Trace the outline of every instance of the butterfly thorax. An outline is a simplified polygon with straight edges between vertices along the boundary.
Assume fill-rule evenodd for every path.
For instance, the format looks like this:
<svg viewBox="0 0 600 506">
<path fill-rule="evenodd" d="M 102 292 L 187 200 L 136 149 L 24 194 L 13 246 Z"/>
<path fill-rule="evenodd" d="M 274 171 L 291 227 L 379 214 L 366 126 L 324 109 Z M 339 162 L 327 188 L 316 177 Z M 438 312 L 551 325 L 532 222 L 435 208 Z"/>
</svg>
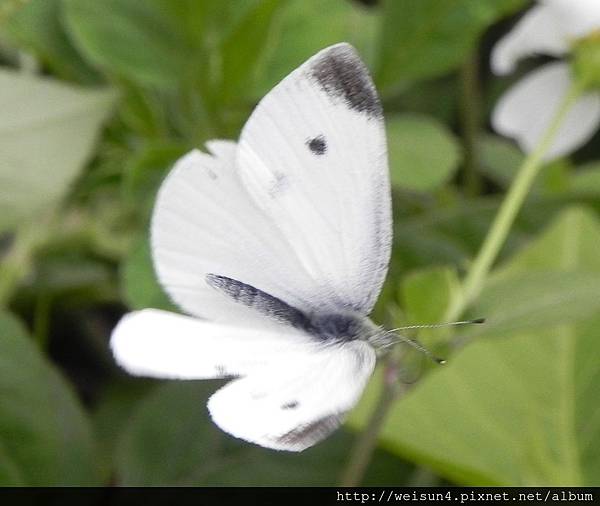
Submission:
<svg viewBox="0 0 600 506">
<path fill-rule="evenodd" d="M 315 313 L 308 316 L 308 325 L 306 330 L 320 340 L 325 341 L 349 341 L 358 339 L 369 340 L 371 336 L 379 330 L 367 317 L 360 314 L 352 312 L 329 312 L 327 313 Z"/>
</svg>

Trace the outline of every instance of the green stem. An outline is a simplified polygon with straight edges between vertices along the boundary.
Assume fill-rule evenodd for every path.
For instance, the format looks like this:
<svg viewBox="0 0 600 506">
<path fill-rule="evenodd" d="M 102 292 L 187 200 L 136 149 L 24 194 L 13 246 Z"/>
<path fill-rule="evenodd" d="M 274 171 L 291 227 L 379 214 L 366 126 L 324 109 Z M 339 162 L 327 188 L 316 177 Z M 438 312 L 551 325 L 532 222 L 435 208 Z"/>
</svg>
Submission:
<svg viewBox="0 0 600 506">
<path fill-rule="evenodd" d="M 492 265 L 505 241 L 516 216 L 535 178 L 543 164 L 543 158 L 569 110 L 582 91 L 581 85 L 574 84 L 563 100 L 553 118 L 550 125 L 535 149 L 524 161 L 495 218 L 481 248 L 466 277 L 461 294 L 447 312 L 446 321 L 455 320 L 478 294 Z M 393 380 L 398 364 L 398 357 L 393 352 L 386 365 L 384 373 L 385 377 L 384 385 L 377 405 L 351 454 L 349 462 L 341 481 L 342 486 L 356 486 L 360 484 L 376 447 L 378 437 L 389 410 L 401 392 L 399 383 Z"/>
<path fill-rule="evenodd" d="M 537 146 L 526 158 L 520 168 L 493 222 L 481 248 L 466 276 L 460 295 L 454 299 L 446 314 L 445 321 L 452 321 L 458 318 L 480 292 L 487 276 L 507 237 L 514 221 L 528 193 L 535 178 L 543 165 L 543 159 L 570 108 L 580 95 L 582 90 L 581 83 L 574 83 L 559 106 L 549 126 Z"/>
<path fill-rule="evenodd" d="M 351 452 L 348 464 L 344 471 L 339 484 L 345 487 L 355 487 L 361 484 L 378 442 L 379 434 L 382 428 L 390 408 L 402 392 L 401 385 L 396 377 L 399 364 L 399 357 L 393 351 L 389 356 L 384 369 L 384 382 L 380 396 L 366 427 L 360 434 L 356 443 Z"/>
<path fill-rule="evenodd" d="M 468 196 L 477 196 L 481 189 L 481 180 L 479 172 L 479 156 L 478 137 L 481 120 L 481 96 L 478 77 L 479 71 L 478 56 L 477 52 L 465 61 L 461 68 L 460 77 L 461 91 L 460 96 L 461 100 L 460 115 L 464 153 L 464 179 L 465 191 Z"/>
<path fill-rule="evenodd" d="M 466 277 L 461 294 L 447 312 L 446 321 L 455 320 L 478 294 L 492 265 L 505 241 L 516 216 L 535 178 L 543 164 L 543 158 L 571 107 L 583 90 L 581 82 L 573 85 L 561 103 L 544 135 L 533 152 L 529 154 L 520 168 L 494 220 L 481 248 Z M 341 481 L 342 486 L 356 486 L 360 484 L 376 447 L 378 437 L 389 410 L 401 392 L 399 383 L 393 379 L 398 366 L 398 356 L 394 354 L 394 349 L 386 365 L 384 373 L 384 385 L 377 405 L 373 411 L 366 427 L 352 451 L 349 462 Z"/>
</svg>

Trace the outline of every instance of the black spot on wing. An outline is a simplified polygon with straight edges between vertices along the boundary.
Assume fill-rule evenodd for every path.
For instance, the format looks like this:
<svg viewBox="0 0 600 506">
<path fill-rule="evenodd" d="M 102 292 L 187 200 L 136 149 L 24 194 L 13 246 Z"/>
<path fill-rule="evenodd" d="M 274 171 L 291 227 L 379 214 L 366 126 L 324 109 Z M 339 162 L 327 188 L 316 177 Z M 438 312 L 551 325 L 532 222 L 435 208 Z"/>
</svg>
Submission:
<svg viewBox="0 0 600 506">
<path fill-rule="evenodd" d="M 306 448 L 325 438 L 338 428 L 341 424 L 346 414 L 347 413 L 340 413 L 326 416 L 309 423 L 303 424 L 288 432 L 274 439 L 277 443 L 292 447 Z"/>
<path fill-rule="evenodd" d="M 318 136 L 308 140 L 307 144 L 310 150 L 316 155 L 322 155 L 326 153 L 327 147 L 326 138 L 322 135 Z"/>
<path fill-rule="evenodd" d="M 281 409 L 284 410 L 294 409 L 298 407 L 299 405 L 298 401 L 293 400 L 295 401 L 290 401 L 286 403 L 281 406 Z"/>
<path fill-rule="evenodd" d="M 343 99 L 346 105 L 352 109 L 365 114 L 370 117 L 382 118 L 382 108 L 374 86 L 367 69 L 352 47 L 346 44 L 340 44 L 323 51 L 315 60 L 309 70 L 311 76 L 329 96 Z"/>
<path fill-rule="evenodd" d="M 228 296 L 237 302 L 253 309 L 263 315 L 283 323 L 285 323 L 297 328 L 306 328 L 309 323 L 307 318 L 304 313 L 281 300 L 252 286 L 237 280 L 223 276 L 212 274 L 206 274 L 206 281 L 208 285 Z"/>
</svg>

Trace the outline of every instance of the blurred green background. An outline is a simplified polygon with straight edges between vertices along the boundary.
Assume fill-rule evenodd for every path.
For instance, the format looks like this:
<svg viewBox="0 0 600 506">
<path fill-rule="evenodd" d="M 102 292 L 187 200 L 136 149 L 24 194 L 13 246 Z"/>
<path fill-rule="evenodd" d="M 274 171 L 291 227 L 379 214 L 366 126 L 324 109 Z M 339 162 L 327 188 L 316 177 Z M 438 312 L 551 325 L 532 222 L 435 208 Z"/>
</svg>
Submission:
<svg viewBox="0 0 600 506">
<path fill-rule="evenodd" d="M 353 44 L 372 70 L 386 114 L 394 204 L 395 236 L 392 266 L 374 318 L 387 326 L 441 320 L 463 274 L 478 249 L 523 156 L 514 143 L 491 132 L 489 113 L 500 93 L 538 62 L 526 61 L 512 77 L 498 78 L 489 73 L 489 50 L 530 3 L 523 0 L 395 0 L 362 2 L 343 0 L 0 0 L 0 359 L 0 485 L 336 485 L 379 396 L 382 375 L 378 371 L 346 426 L 326 441 L 300 454 L 277 453 L 240 442 L 219 431 L 208 419 L 205 401 L 221 382 L 160 382 L 129 377 L 116 367 L 107 346 L 112 327 L 128 309 L 170 306 L 154 278 L 147 245 L 148 223 L 156 189 L 176 158 L 212 138 L 235 138 L 258 99 L 291 70 L 323 47 L 343 40 Z M 538 179 L 515 223 L 497 265 L 467 315 L 488 317 L 488 324 L 455 332 L 448 329 L 420 332 L 419 339 L 450 360 L 445 368 L 433 367 L 409 353 L 403 375 L 410 389 L 391 407 L 363 485 L 600 485 L 600 145 L 598 136 L 573 155 L 550 163 Z"/>
</svg>

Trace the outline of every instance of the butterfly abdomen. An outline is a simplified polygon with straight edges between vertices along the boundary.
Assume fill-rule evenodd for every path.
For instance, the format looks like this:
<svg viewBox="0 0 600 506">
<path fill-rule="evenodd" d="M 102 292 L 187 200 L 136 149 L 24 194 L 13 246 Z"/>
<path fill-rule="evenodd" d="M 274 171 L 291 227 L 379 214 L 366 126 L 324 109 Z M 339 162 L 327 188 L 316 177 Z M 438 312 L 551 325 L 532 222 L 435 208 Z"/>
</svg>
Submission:
<svg viewBox="0 0 600 506">
<path fill-rule="evenodd" d="M 205 278 L 207 284 L 213 288 L 221 292 L 237 302 L 255 310 L 257 312 L 273 320 L 290 325 L 293 327 L 304 329 L 308 324 L 308 320 L 303 312 L 291 306 L 280 299 L 258 289 L 253 286 L 231 278 L 214 274 L 207 274 Z"/>
<path fill-rule="evenodd" d="M 208 285 L 221 292 L 235 301 L 246 306 L 271 319 L 304 331 L 315 337 L 320 341 L 338 342 L 359 339 L 368 339 L 371 330 L 369 320 L 363 316 L 352 312 L 341 312 L 313 313 L 308 315 L 278 298 L 250 285 L 228 277 L 214 274 L 208 274 L 205 279 Z"/>
</svg>

